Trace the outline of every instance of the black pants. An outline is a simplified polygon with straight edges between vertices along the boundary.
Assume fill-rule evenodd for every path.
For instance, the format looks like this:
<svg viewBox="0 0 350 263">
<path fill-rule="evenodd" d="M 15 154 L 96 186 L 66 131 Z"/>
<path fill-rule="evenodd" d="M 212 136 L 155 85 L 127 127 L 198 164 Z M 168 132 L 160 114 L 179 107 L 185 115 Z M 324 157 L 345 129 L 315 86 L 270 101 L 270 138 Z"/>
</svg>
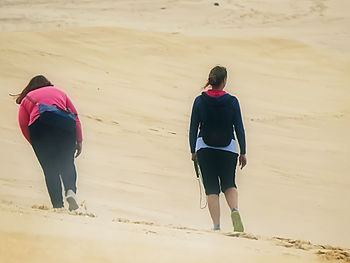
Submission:
<svg viewBox="0 0 350 263">
<path fill-rule="evenodd" d="M 204 148 L 197 151 L 197 156 L 201 171 L 206 195 L 215 194 L 219 195 L 220 191 L 225 192 L 227 189 L 232 187 L 237 188 L 235 181 L 235 176 L 238 154 L 227 151 L 220 150 L 208 148 Z"/>
<path fill-rule="evenodd" d="M 74 162 L 74 158 L 76 143 L 76 131 L 69 132 L 65 130 L 42 123 L 39 118 L 34 123 L 29 126 L 30 138 L 32 146 L 42 168 L 45 176 L 46 184 L 52 204 L 54 208 L 59 208 L 63 207 L 62 186 L 61 179 L 62 181 L 66 192 L 70 189 L 76 192 L 76 182 L 77 176 Z"/>
</svg>

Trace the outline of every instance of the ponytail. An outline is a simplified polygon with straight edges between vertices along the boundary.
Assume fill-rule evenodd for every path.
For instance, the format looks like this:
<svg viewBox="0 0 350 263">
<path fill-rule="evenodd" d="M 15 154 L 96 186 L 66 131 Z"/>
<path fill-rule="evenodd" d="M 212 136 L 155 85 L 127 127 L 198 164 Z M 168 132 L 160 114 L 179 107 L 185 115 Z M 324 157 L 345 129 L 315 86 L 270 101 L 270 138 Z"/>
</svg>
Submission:
<svg viewBox="0 0 350 263">
<path fill-rule="evenodd" d="M 201 88 L 204 89 L 205 89 L 210 85 L 209 80 L 208 80 L 206 84 Z"/>
</svg>

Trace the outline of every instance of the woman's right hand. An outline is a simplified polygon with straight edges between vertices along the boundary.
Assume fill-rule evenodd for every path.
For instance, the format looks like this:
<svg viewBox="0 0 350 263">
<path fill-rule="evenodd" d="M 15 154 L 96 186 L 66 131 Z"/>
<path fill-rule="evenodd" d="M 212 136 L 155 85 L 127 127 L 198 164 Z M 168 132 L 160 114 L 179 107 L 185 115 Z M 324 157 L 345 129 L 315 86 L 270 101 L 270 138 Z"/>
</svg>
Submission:
<svg viewBox="0 0 350 263">
<path fill-rule="evenodd" d="M 196 153 L 192 153 L 191 156 L 191 160 L 194 161 L 195 161 L 196 157 Z"/>
<path fill-rule="evenodd" d="M 246 166 L 247 162 L 247 159 L 245 154 L 243 154 L 239 156 L 239 165 L 240 169 L 242 169 Z"/>
<path fill-rule="evenodd" d="M 82 150 L 82 141 L 77 141 L 76 146 L 76 151 L 75 158 L 76 158 L 81 154 Z"/>
</svg>

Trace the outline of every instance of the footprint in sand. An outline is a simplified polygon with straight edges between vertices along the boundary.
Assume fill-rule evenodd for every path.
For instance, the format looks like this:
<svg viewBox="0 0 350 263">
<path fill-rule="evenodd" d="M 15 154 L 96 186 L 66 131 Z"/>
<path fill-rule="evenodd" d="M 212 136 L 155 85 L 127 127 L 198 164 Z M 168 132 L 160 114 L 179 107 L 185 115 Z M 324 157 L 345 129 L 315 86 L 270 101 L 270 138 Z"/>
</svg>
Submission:
<svg viewBox="0 0 350 263">
<path fill-rule="evenodd" d="M 89 115 L 82 115 L 85 117 L 92 120 L 103 123 L 108 123 L 110 124 L 119 126 L 120 124 L 120 123 L 114 120 L 107 120 L 103 119 L 100 117 L 93 116 Z"/>
<path fill-rule="evenodd" d="M 169 130 L 167 131 L 163 128 L 158 129 L 156 128 L 149 128 L 148 130 L 155 133 L 162 135 L 164 135 L 166 133 L 173 135 L 174 135 L 178 134 L 174 131 L 169 131 Z"/>
<path fill-rule="evenodd" d="M 32 208 L 33 209 L 48 211 L 53 211 L 51 212 L 66 214 L 78 216 L 82 216 L 94 218 L 97 217 L 96 214 L 92 213 L 87 210 L 86 202 L 84 200 L 80 205 L 78 209 L 73 211 L 68 211 L 67 209 L 63 208 L 50 208 L 45 205 L 33 205 Z"/>
<path fill-rule="evenodd" d="M 99 122 L 103 122 L 103 120 L 101 118 L 88 115 L 85 116 L 88 118 Z"/>
<path fill-rule="evenodd" d="M 259 240 L 258 236 L 252 235 L 254 234 L 244 233 L 229 233 L 224 235 L 232 237 L 244 238 L 254 240 Z"/>
<path fill-rule="evenodd" d="M 263 240 L 273 242 L 278 246 L 294 249 L 298 249 L 312 252 L 319 256 L 323 257 L 325 259 L 334 261 L 335 260 L 342 262 L 350 262 L 350 249 L 345 249 L 338 247 L 333 247 L 329 245 L 315 245 L 308 241 L 292 239 L 287 238 L 275 237 L 270 238 L 268 237 L 257 236 L 252 234 L 246 233 L 229 233 L 224 235 L 228 236 L 240 238 L 245 238 L 255 240 Z"/>
<path fill-rule="evenodd" d="M 49 210 L 49 208 L 47 206 L 43 205 L 33 205 L 32 208 L 34 209 L 45 210 Z"/>
</svg>

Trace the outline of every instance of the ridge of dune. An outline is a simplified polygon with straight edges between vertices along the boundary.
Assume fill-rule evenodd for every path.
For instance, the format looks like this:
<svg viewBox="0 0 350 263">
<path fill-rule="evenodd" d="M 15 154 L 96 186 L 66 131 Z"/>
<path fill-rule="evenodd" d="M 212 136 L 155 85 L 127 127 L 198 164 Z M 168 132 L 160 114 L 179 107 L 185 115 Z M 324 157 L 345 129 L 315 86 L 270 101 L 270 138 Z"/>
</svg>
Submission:
<svg viewBox="0 0 350 263">
<path fill-rule="evenodd" d="M 53 29 L 62 29 L 74 27 L 109 26 L 143 30 L 149 32 L 171 32 L 189 35 L 220 36 L 227 36 L 232 37 L 237 36 L 278 35 L 286 38 L 301 39 L 313 45 L 324 47 L 348 56 L 350 51 L 347 43 L 350 33 L 345 25 L 349 23 L 349 19 L 347 11 L 350 7 L 349 1 L 345 0 L 332 1 L 324 0 L 284 1 L 274 0 L 264 1 L 240 0 L 236 1 L 226 0 L 219 1 L 220 6 L 215 7 L 211 1 L 202 0 L 150 1 L 143 0 L 133 1 L 123 1 L 103 0 L 98 2 L 91 0 L 66 2 L 56 1 L 43 2 L 39 0 L 29 1 L 14 0 L 0 2 L 0 31 L 27 31 Z"/>
<path fill-rule="evenodd" d="M 84 208 L 78 212 L 69 212 L 63 209 L 50 209 L 45 206 L 33 206 L 33 210 L 6 202 L 2 201 L 0 205 L 3 212 L 2 217 L 5 223 L 12 218 L 11 212 L 17 214 L 21 217 L 17 222 L 29 221 L 34 223 L 35 236 L 32 231 L 25 228 L 25 224 L 14 227 L 0 227 L 3 231 L 0 252 L 8 256 L 8 260 L 16 254 L 14 262 L 26 258 L 29 248 L 33 253 L 31 258 L 37 262 L 59 262 L 68 258 L 72 260 L 83 260 L 90 263 L 100 259 L 104 262 L 113 262 L 116 257 L 110 255 L 117 252 L 119 260 L 127 261 L 134 260 L 159 260 L 164 259 L 174 262 L 184 261 L 189 262 L 197 261 L 212 262 L 214 254 L 208 253 L 208 245 L 213 249 L 218 250 L 223 258 L 234 252 L 237 258 L 251 262 L 269 262 L 273 261 L 296 262 L 320 262 L 317 260 L 325 260 L 333 262 L 350 262 L 350 249 L 345 249 L 328 245 L 316 245 L 307 241 L 276 237 L 267 237 L 246 233 L 218 232 L 170 224 L 164 225 L 148 221 L 140 221 L 123 218 L 116 218 L 110 219 L 93 216 L 83 212 Z M 60 240 L 63 255 L 52 257 L 50 247 Z M 70 234 L 61 234 L 60 230 L 48 231 L 43 225 L 51 226 L 54 224 L 70 230 Z M 79 236 L 77 236 L 72 226 L 73 221 L 82 223 Z M 192 248 L 193 253 L 187 254 L 173 254 L 174 250 L 182 250 Z M 19 253 L 15 245 L 19 240 L 25 244 L 25 249 Z M 137 247 L 138 255 L 130 255 L 130 250 Z M 68 244 L 76 241 L 76 246 L 73 251 Z M 46 248 L 44 256 L 36 251 Z M 115 245 L 119 244 L 112 253 L 111 244 Z M 37 241 L 29 243 L 34 237 Z M 153 252 L 149 249 L 159 249 Z M 217 242 L 213 248 L 213 241 Z M 229 248 L 225 245 L 235 246 Z M 225 243 L 224 248 L 220 247 Z"/>
</svg>

